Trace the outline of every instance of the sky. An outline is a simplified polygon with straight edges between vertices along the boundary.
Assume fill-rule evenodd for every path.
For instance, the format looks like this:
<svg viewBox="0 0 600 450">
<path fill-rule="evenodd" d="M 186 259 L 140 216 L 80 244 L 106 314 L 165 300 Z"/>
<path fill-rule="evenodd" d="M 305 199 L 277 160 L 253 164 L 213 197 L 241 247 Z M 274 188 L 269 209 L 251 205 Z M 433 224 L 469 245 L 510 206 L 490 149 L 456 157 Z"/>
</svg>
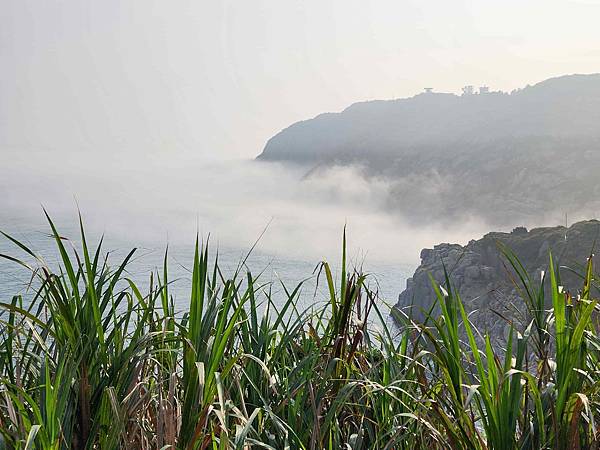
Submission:
<svg viewBox="0 0 600 450">
<path fill-rule="evenodd" d="M 328 111 L 338 111 L 357 101 L 408 97 L 429 86 L 438 91 L 458 92 L 464 84 L 488 85 L 493 89 L 509 90 L 563 74 L 600 72 L 600 0 L 455 1 L 439 0 L 370 1 L 358 0 L 255 0 L 251 1 L 149 0 L 0 0 L 0 152 L 10 155 L 68 154 L 83 158 L 112 158 L 137 157 L 228 159 L 251 158 L 259 154 L 268 138 L 292 123 Z"/>
</svg>

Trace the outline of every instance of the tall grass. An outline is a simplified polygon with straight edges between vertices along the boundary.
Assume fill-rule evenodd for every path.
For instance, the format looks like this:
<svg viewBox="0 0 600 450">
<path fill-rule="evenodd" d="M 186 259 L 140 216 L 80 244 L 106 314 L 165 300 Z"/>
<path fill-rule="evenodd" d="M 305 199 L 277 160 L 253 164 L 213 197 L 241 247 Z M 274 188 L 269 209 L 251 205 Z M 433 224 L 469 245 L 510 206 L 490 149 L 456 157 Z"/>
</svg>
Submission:
<svg viewBox="0 0 600 450">
<path fill-rule="evenodd" d="M 502 249 L 518 283 L 529 323 L 510 324 L 506 348 L 495 348 L 490 338 L 473 327 L 448 275 L 442 286 L 431 280 L 441 313 L 418 324 L 397 314 L 399 327 L 387 328 L 387 314 L 364 274 L 347 269 L 344 240 L 339 280 L 325 261 L 318 266 L 318 276 L 329 294 L 321 310 L 300 311 L 298 299 L 302 286 L 280 286 L 285 298 L 275 300 L 272 284 L 264 284 L 249 273 L 223 274 L 216 258 L 211 259 L 208 245 L 196 241 L 189 304 L 185 314 L 177 315 L 171 295 L 167 252 L 162 269 L 151 275 L 145 289 L 129 278 L 126 271 L 136 250 L 114 265 L 103 252 L 102 241 L 90 248 L 80 219 L 80 247 L 74 249 L 47 217 L 61 262 L 53 271 L 27 246 L 5 234 L 23 256 L 1 255 L 30 273 L 33 296 L 26 302 L 19 295 L 0 304 L 0 448 L 31 449 L 252 449 L 405 449 L 561 449 L 598 447 L 600 343 L 598 328 L 598 306 L 592 295 L 596 281 L 590 257 L 579 292 L 560 286 L 560 272 L 550 256 L 548 270 L 550 299 L 545 299 L 544 280 L 534 282 L 509 249 Z"/>
</svg>

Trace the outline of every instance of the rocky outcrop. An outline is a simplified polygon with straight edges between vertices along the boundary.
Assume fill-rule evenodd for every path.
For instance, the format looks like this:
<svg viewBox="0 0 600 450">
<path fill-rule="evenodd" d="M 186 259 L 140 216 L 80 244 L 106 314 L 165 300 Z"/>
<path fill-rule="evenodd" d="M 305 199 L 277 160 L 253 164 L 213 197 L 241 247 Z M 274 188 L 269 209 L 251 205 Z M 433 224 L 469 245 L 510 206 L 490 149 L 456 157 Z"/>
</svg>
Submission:
<svg viewBox="0 0 600 450">
<path fill-rule="evenodd" d="M 448 273 L 452 285 L 460 295 L 473 322 L 480 331 L 488 331 L 493 337 L 503 336 L 508 319 L 523 324 L 527 322 L 524 305 L 515 287 L 514 272 L 500 250 L 501 244 L 511 249 L 531 276 L 540 281 L 542 271 L 546 271 L 549 263 L 549 252 L 553 254 L 554 263 L 560 267 L 561 283 L 574 294 L 582 285 L 578 275 L 596 246 L 600 244 L 600 222 L 595 220 L 577 222 L 568 228 L 562 226 L 533 229 L 529 231 L 522 227 L 516 228 L 511 233 L 497 232 L 489 233 L 479 240 L 473 240 L 464 246 L 446 243 L 437 245 L 432 249 L 423 249 L 421 253 L 421 263 L 412 277 L 407 280 L 406 289 L 400 294 L 396 308 L 418 320 L 423 319 L 424 314 L 433 304 L 435 297 L 430 276 L 440 285 L 444 285 L 444 266 Z"/>
</svg>

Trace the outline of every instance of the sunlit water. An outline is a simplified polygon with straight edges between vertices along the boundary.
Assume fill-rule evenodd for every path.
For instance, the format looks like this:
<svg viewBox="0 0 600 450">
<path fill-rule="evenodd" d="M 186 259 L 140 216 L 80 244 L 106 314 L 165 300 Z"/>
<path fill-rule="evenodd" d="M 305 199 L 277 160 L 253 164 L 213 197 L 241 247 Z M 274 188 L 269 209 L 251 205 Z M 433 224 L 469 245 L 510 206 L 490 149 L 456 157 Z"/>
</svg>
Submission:
<svg viewBox="0 0 600 450">
<path fill-rule="evenodd" d="M 265 290 L 270 289 L 275 303 L 281 305 L 286 297 L 283 285 L 291 292 L 300 282 L 299 306 L 301 310 L 322 305 L 327 299 L 327 289 L 323 275 L 317 280 L 319 259 L 286 258 L 278 254 L 271 254 L 262 250 L 259 241 L 254 249 L 251 244 L 246 248 L 228 246 L 224 243 L 209 245 L 213 258 L 218 253 L 219 265 L 225 276 L 232 276 L 239 269 L 243 278 L 249 270 Z M 128 267 L 126 275 L 137 283 L 143 293 L 148 286 L 150 273 L 159 271 L 162 278 L 163 263 L 167 242 L 148 242 L 143 239 L 133 239 L 129 236 L 124 237 L 105 229 L 103 254 L 108 254 L 110 267 L 116 268 L 131 249 L 136 248 L 136 253 Z M 389 306 L 394 303 L 413 267 L 409 264 L 394 264 L 378 261 L 371 261 L 367 258 L 359 260 L 350 256 L 350 268 L 362 266 L 363 271 L 369 273 L 369 285 L 379 291 L 379 305 L 386 315 L 389 311 Z M 57 269 L 59 254 L 48 225 L 43 222 L 20 217 L 3 217 L 0 223 L 0 229 L 20 241 L 42 258 L 46 264 Z M 168 250 L 169 291 L 174 300 L 178 312 L 186 312 L 189 301 L 194 244 L 194 236 L 190 236 L 189 244 L 180 243 L 170 244 Z M 30 283 L 31 273 L 12 261 L 0 258 L 0 302 L 9 302 L 14 295 L 22 295 L 27 304 L 33 293 Z M 78 227 L 74 226 L 62 226 L 59 231 L 62 236 L 70 240 L 65 241 L 67 249 L 77 249 L 81 255 Z M 0 237 L 0 253 L 31 262 L 25 252 L 5 238 Z M 88 245 L 97 245 L 101 233 L 92 229 L 87 237 Z M 339 280 L 339 259 L 330 262 Z M 76 226 L 76 216 L 71 220 Z M 61 218 L 63 223 L 69 221 Z"/>
</svg>

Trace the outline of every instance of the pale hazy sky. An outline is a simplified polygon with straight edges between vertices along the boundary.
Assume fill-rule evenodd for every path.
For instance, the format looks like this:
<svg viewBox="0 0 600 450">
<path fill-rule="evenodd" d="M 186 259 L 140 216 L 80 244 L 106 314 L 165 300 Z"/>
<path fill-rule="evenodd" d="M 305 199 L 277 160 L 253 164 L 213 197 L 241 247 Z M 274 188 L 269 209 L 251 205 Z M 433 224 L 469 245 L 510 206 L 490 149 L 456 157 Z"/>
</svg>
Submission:
<svg viewBox="0 0 600 450">
<path fill-rule="evenodd" d="M 486 84 L 495 89 L 508 90 L 561 74 L 600 72 L 600 0 L 481 1 L 415 0 L 406 1 L 324 0 L 155 1 L 147 0 L 0 0 L 0 153 L 9 149 L 65 150 L 113 155 L 144 152 L 223 157 L 255 157 L 269 137 L 291 123 L 327 111 L 338 111 L 356 101 L 411 96 L 426 87 L 457 92 L 463 84 Z"/>
</svg>

